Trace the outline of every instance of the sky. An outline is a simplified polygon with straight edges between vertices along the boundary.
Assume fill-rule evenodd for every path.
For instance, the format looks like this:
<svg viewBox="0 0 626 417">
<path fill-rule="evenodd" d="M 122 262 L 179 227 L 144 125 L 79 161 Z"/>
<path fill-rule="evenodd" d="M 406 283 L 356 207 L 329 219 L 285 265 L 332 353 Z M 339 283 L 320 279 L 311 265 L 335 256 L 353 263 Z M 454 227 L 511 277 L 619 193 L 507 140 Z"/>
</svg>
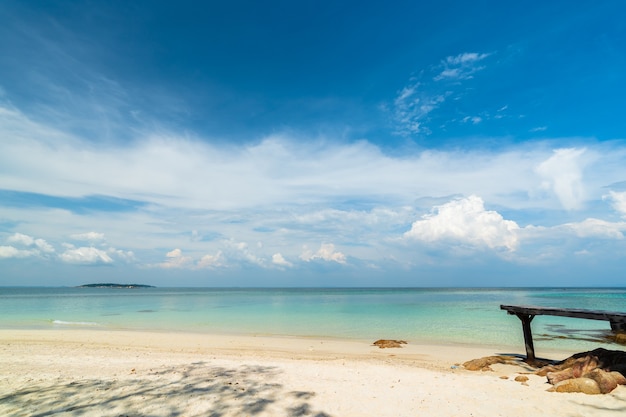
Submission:
<svg viewBox="0 0 626 417">
<path fill-rule="evenodd" d="M 580 1 L 274 1 L 30 1 L 2 0 L 0 8 L 0 286 L 67 286 L 98 282 L 138 283 L 162 286 L 290 287 L 413 286 L 508 287 L 531 286 L 625 286 L 626 261 L 626 3 L 620 0 Z"/>
</svg>

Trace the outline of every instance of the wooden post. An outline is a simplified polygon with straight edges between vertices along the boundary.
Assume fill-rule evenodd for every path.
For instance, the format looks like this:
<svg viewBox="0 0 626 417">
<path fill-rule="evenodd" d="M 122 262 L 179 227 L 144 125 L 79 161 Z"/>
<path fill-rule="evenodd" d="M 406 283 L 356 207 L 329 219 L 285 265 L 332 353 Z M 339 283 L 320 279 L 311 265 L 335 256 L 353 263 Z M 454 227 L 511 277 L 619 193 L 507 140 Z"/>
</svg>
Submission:
<svg viewBox="0 0 626 417">
<path fill-rule="evenodd" d="M 535 316 L 528 314 L 516 313 L 516 316 L 521 320 L 522 324 L 525 343 L 526 353 L 527 357 L 526 362 L 529 363 L 533 362 L 535 359 L 535 354 L 533 341 L 531 329 L 531 322 Z"/>
<path fill-rule="evenodd" d="M 615 332 L 619 332 L 626 331 L 626 323 L 624 322 L 610 321 L 611 330 Z"/>
</svg>

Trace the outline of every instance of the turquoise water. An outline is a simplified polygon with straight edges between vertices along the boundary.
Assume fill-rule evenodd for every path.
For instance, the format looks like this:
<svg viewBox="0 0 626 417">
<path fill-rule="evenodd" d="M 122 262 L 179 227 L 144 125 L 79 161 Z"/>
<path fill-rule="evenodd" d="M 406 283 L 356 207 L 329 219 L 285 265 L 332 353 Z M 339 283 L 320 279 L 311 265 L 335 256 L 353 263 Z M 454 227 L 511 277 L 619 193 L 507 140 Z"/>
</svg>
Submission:
<svg viewBox="0 0 626 417">
<path fill-rule="evenodd" d="M 523 342 L 520 321 L 499 308 L 500 304 L 514 304 L 626 311 L 626 288 L 598 289 L 565 289 L 561 288 L 525 289 L 432 289 L 414 288 L 390 289 L 242 289 L 164 288 L 109 289 L 91 288 L 0 288 L 0 328 L 36 328 L 59 329 L 76 328 L 175 331 L 316 337 L 374 340 L 381 338 L 399 338 L 414 342 L 511 346 L 519 351 Z M 537 316 L 532 323 L 536 347 L 578 349 L 615 346 L 603 341 L 609 330 L 608 322 L 544 316 Z"/>
</svg>

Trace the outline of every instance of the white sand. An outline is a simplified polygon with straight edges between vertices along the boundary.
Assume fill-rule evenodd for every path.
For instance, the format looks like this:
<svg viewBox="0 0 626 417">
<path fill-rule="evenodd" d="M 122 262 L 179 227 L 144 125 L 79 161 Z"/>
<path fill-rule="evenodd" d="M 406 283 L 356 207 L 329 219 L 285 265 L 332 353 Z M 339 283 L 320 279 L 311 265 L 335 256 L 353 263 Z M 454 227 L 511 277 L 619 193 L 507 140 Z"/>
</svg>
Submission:
<svg viewBox="0 0 626 417">
<path fill-rule="evenodd" d="M 0 330 L 0 416 L 151 416 L 219 417 L 234 416 L 360 416 L 507 416 L 626 416 L 626 387 L 621 387 L 606 395 L 548 393 L 545 378 L 530 375 L 527 385 L 514 381 L 515 376 L 528 371 L 522 366 L 500 365 L 492 372 L 471 372 L 454 366 L 467 360 L 505 352 L 501 350 L 458 346 L 426 346 L 411 342 L 402 349 L 379 349 L 366 342 L 289 338 L 160 333 L 68 330 Z M 552 352 L 550 358 L 563 359 L 572 352 Z"/>
</svg>

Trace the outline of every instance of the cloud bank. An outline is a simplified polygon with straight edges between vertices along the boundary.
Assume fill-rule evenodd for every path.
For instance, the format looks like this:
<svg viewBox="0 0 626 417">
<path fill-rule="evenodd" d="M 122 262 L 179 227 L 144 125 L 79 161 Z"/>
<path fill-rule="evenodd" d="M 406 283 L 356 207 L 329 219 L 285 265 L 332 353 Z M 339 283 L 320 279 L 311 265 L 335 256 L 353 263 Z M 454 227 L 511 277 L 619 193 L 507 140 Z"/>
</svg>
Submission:
<svg viewBox="0 0 626 417">
<path fill-rule="evenodd" d="M 401 155 L 387 153 L 367 141 L 343 142 L 324 137 L 304 139 L 285 132 L 235 146 L 165 132 L 140 134 L 130 142 L 93 143 L 31 120 L 13 108 L 5 107 L 0 111 L 0 134 L 18 139 L 0 143 L 0 189 L 20 198 L 0 206 L 0 219 L 11 226 L 0 232 L 0 259 L 32 258 L 65 264 L 104 266 L 134 265 L 155 270 L 225 271 L 248 267 L 285 273 L 323 264 L 341 267 L 406 268 L 431 248 L 459 248 L 465 253 L 491 253 L 507 262 L 534 262 L 538 259 L 563 259 L 572 254 L 618 253 L 622 246 L 605 247 L 610 242 L 623 242 L 624 224 L 617 220 L 626 217 L 626 191 L 610 185 L 626 181 L 626 154 L 622 142 L 588 143 L 583 147 L 561 147 L 557 142 L 541 141 L 491 149 L 417 150 Z M 554 240 L 563 239 L 568 244 L 558 248 Z"/>
</svg>

